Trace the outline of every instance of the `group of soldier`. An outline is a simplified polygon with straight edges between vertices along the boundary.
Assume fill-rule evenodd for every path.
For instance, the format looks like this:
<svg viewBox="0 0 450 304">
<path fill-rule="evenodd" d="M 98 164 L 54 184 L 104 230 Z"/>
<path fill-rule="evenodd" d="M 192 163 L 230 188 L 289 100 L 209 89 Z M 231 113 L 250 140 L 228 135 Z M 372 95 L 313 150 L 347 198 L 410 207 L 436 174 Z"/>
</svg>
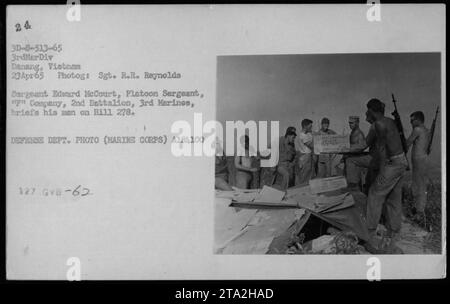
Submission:
<svg viewBox="0 0 450 304">
<path fill-rule="evenodd" d="M 368 171 L 366 182 L 368 189 L 366 219 L 369 232 L 371 237 L 366 247 L 370 252 L 377 252 L 373 240 L 381 215 L 384 215 L 385 223 L 391 243 L 387 250 L 395 250 L 395 244 L 398 239 L 402 220 L 402 192 L 403 180 L 406 170 L 409 170 L 409 163 L 406 155 L 412 145 L 411 159 L 412 163 L 412 177 L 415 200 L 415 221 L 422 224 L 425 219 L 425 208 L 427 200 L 427 178 L 428 156 L 430 152 L 430 141 L 432 137 L 431 132 L 424 126 L 425 118 L 423 112 L 417 111 L 410 114 L 410 120 L 412 131 L 409 137 L 402 144 L 402 127 L 399 127 L 399 122 L 385 116 L 385 104 L 377 99 L 371 99 L 367 104 L 366 119 L 371 125 L 367 138 L 355 125 L 350 136 L 350 153 L 357 153 L 369 148 L 369 155 L 352 155 L 346 158 L 346 177 L 350 187 L 359 182 L 358 169 L 367 167 Z"/>
<path fill-rule="evenodd" d="M 370 129 L 366 137 L 359 127 L 359 116 L 349 116 L 350 138 L 350 150 L 343 152 L 341 162 L 345 164 L 344 172 L 346 177 L 349 189 L 364 191 L 367 195 L 366 221 L 370 236 L 365 246 L 368 251 L 374 253 L 380 253 L 376 239 L 376 230 L 383 214 L 388 237 L 392 240 L 386 250 L 391 251 L 396 249 L 395 245 L 398 239 L 401 227 L 402 217 L 402 181 L 409 164 L 406 154 L 411 146 L 412 173 L 415 202 L 415 220 L 419 222 L 423 221 L 425 217 L 425 207 L 427 200 L 426 170 L 429 151 L 430 132 L 424 125 L 424 114 L 420 111 L 413 112 L 410 116 L 412 131 L 406 142 L 406 152 L 398 124 L 394 119 L 385 116 L 385 104 L 376 98 L 367 101 L 366 121 L 370 124 Z M 276 171 L 281 178 L 281 188 L 285 189 L 293 184 L 298 185 L 306 184 L 312 178 L 321 178 L 331 176 L 333 169 L 332 163 L 336 154 L 314 154 L 314 148 L 312 127 L 313 123 L 310 119 L 302 119 L 301 124 L 301 130 L 298 135 L 295 127 L 289 127 L 279 141 L 279 160 Z M 252 166 L 251 157 L 239 156 L 235 158 L 236 176 L 236 187 L 241 188 L 247 188 L 252 177 L 259 169 Z M 216 189 L 231 190 L 223 174 L 226 174 L 226 163 L 220 157 L 216 162 Z M 328 118 L 322 118 L 321 127 L 317 134 L 337 134 L 329 128 L 330 122 Z M 362 186 L 362 171 L 366 172 L 364 186 Z M 245 150 L 249 150 L 248 136 L 245 140 Z"/>
</svg>

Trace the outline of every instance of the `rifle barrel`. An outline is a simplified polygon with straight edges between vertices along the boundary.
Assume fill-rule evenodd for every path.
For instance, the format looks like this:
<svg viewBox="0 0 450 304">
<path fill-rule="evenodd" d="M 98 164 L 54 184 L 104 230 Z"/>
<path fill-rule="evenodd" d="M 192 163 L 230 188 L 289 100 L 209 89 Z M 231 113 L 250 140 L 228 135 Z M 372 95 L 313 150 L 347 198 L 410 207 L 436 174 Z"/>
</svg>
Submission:
<svg viewBox="0 0 450 304">
<path fill-rule="evenodd" d="M 437 118 L 439 111 L 439 107 L 438 105 L 435 115 L 434 120 L 433 120 L 430 132 L 430 136 L 428 145 L 427 150 L 427 154 L 429 155 L 431 153 L 432 143 L 434 135 L 435 129 Z"/>
<path fill-rule="evenodd" d="M 393 117 L 394 115 L 394 120 L 396 124 L 397 128 L 399 132 L 401 143 L 405 156 L 407 156 L 408 149 L 401 120 L 400 116 L 397 109 L 396 102 L 394 95 L 395 94 L 391 94 L 392 96 L 392 101 L 394 104 L 394 110 L 392 113 Z M 407 169 L 408 170 L 410 170 L 409 165 L 409 163 L 408 162 Z"/>
</svg>

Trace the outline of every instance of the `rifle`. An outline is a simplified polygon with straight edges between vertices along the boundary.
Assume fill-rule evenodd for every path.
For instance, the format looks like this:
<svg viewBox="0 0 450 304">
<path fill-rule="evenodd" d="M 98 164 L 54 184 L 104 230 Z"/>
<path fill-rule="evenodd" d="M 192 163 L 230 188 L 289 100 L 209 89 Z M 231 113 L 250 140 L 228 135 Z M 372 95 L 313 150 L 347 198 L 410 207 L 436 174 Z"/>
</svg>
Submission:
<svg viewBox="0 0 450 304">
<path fill-rule="evenodd" d="M 408 148 L 406 143 L 406 139 L 405 137 L 403 128 L 400 116 L 397 109 L 396 102 L 394 95 L 392 93 L 392 101 L 394 104 L 394 110 L 392 113 L 392 114 L 394 117 L 395 122 L 400 135 L 401 142 L 403 150 L 405 154 L 405 156 L 407 156 Z M 409 163 L 407 157 L 406 157 L 408 164 L 407 163 L 407 168 L 406 170 L 410 171 Z"/>
<path fill-rule="evenodd" d="M 439 111 L 439 105 L 436 110 L 436 113 L 433 121 L 432 124 L 430 132 L 430 137 L 427 149 L 427 154 L 428 156 L 431 152 L 432 143 L 435 130 L 435 129 L 437 118 Z"/>
</svg>

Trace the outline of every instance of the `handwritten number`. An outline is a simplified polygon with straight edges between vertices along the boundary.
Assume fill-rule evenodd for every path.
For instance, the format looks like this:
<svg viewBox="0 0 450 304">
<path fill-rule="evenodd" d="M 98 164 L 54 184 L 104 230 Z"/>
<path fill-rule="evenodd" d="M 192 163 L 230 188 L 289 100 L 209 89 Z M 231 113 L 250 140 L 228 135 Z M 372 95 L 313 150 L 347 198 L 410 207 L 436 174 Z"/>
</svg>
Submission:
<svg viewBox="0 0 450 304">
<path fill-rule="evenodd" d="M 27 30 L 31 29 L 31 26 L 28 20 L 24 23 L 24 28 Z M 22 27 L 20 23 L 16 23 L 15 25 L 16 31 L 17 32 L 21 31 L 22 29 Z"/>
<path fill-rule="evenodd" d="M 80 187 L 81 189 L 81 185 L 78 186 L 74 189 L 72 193 L 74 196 L 78 196 L 80 194 L 79 189 Z"/>
<path fill-rule="evenodd" d="M 77 196 L 82 195 L 80 196 L 85 196 L 90 194 L 90 190 L 88 188 L 84 188 L 81 189 L 81 184 L 80 186 L 79 184 L 72 192 L 73 197 L 74 196 Z M 81 190 L 81 191 L 80 192 L 80 188 Z"/>
<path fill-rule="evenodd" d="M 94 195 L 91 193 L 90 189 L 85 187 L 82 187 L 82 185 L 78 185 L 76 188 L 72 189 L 67 189 L 63 191 L 67 192 L 70 192 L 72 196 L 77 197 L 81 196 L 82 197 L 90 195 Z M 45 188 L 43 189 L 42 190 L 42 195 L 45 196 L 60 196 L 62 190 L 59 188 Z M 18 187 L 19 195 L 31 196 L 36 194 L 36 188 L 34 187 Z"/>
<path fill-rule="evenodd" d="M 84 193 L 81 194 L 81 196 L 85 196 L 90 194 L 90 190 L 86 188 L 83 188 L 84 192 Z"/>
</svg>

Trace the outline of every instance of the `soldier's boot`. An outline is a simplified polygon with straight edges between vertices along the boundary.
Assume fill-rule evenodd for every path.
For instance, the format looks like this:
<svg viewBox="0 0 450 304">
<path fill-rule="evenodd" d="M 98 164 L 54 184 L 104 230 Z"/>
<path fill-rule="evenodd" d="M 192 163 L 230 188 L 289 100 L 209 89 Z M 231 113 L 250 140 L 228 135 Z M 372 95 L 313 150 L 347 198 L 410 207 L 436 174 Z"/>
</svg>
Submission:
<svg viewBox="0 0 450 304">
<path fill-rule="evenodd" d="M 370 230 L 369 233 L 369 240 L 364 243 L 364 247 L 369 253 L 376 254 L 383 254 L 384 252 L 383 250 L 379 248 L 379 243 L 377 239 L 377 237 L 376 230 Z"/>
<path fill-rule="evenodd" d="M 391 231 L 388 231 L 387 236 L 388 236 L 390 240 L 386 245 L 384 249 L 384 252 L 387 254 L 403 254 L 403 250 L 397 246 L 397 244 L 400 240 L 400 233 Z"/>
<path fill-rule="evenodd" d="M 420 227 L 427 228 L 427 225 L 426 216 L 424 211 L 417 211 L 416 215 L 414 216 L 413 221 L 419 225 Z"/>
</svg>

